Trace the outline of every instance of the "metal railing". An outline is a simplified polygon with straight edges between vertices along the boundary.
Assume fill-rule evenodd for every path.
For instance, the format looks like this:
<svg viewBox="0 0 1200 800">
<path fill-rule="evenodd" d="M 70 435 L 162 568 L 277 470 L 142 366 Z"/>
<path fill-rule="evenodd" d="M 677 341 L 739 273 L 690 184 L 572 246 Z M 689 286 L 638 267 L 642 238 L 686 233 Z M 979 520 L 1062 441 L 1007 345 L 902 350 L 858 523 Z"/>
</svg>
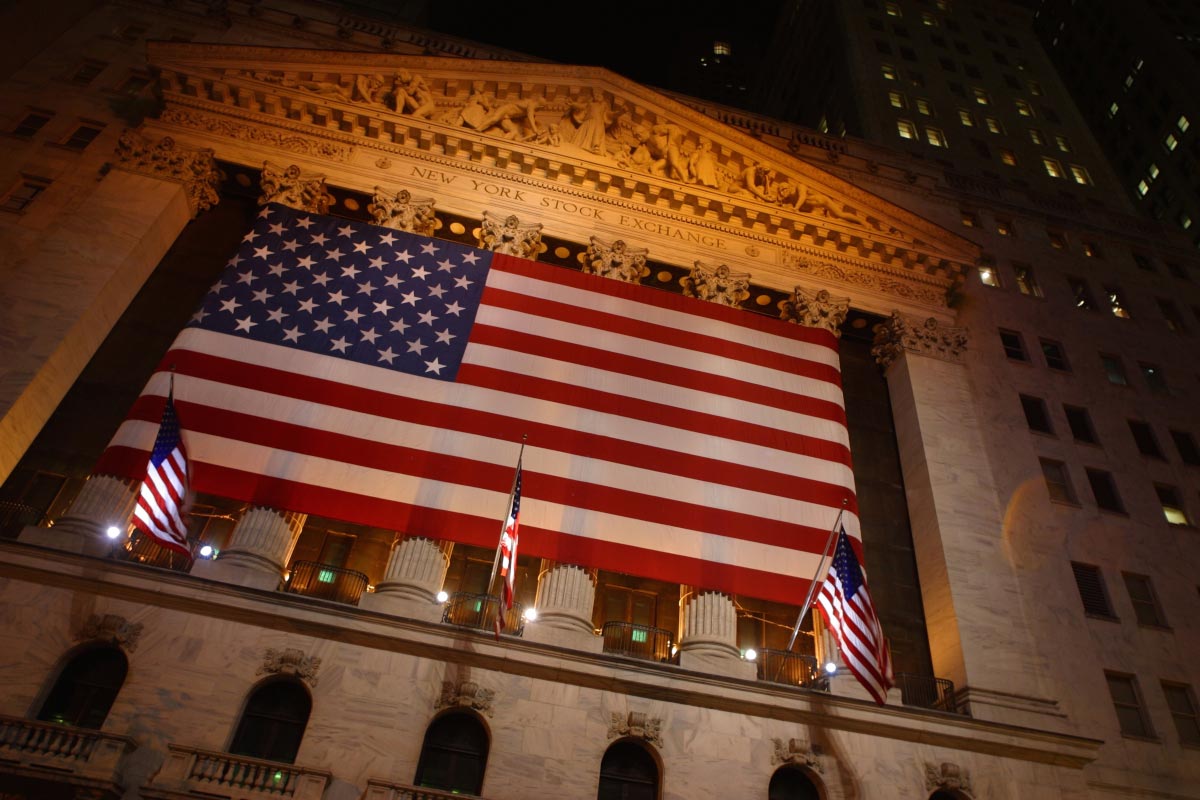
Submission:
<svg viewBox="0 0 1200 800">
<path fill-rule="evenodd" d="M 960 714 L 968 714 L 967 708 L 959 703 L 953 682 L 947 679 L 908 673 L 895 673 L 895 685 L 901 689 L 902 704 L 910 706 L 933 709 Z"/>
<path fill-rule="evenodd" d="M 651 661 L 668 662 L 673 659 L 672 648 L 673 643 L 670 631 L 653 627 L 617 621 L 603 623 L 603 653 L 622 655 Z"/>
<path fill-rule="evenodd" d="M 127 542 L 116 553 L 117 557 L 127 561 L 184 572 L 190 571 L 193 559 L 189 556 L 170 549 L 163 546 L 150 537 L 138 530 L 134 530 Z"/>
<path fill-rule="evenodd" d="M 331 777 L 329 772 L 271 761 L 168 744 L 168 760 L 152 780 L 152 785 L 158 784 L 167 787 L 182 784 L 197 793 L 228 796 L 232 792 L 240 796 L 247 792 L 263 795 L 294 798 L 298 800 L 319 800 Z"/>
<path fill-rule="evenodd" d="M 759 651 L 757 661 L 757 676 L 760 681 L 792 685 L 822 691 L 829 691 L 828 677 L 820 670 L 816 656 L 776 649 L 764 649 Z"/>
<path fill-rule="evenodd" d="M 334 601 L 335 602 L 357 605 L 368 585 L 369 579 L 365 574 L 355 571 L 307 561 L 296 561 L 291 565 L 289 577 L 284 586 L 285 592 Z"/>
<path fill-rule="evenodd" d="M 25 527 L 38 525 L 44 515 L 44 510 L 19 502 L 4 500 L 0 500 L 0 538 L 16 538 Z"/>
<path fill-rule="evenodd" d="M 494 631 L 497 612 L 500 599 L 493 595 L 458 592 L 450 595 L 444 606 L 442 621 L 449 624 L 479 630 Z M 502 634 L 519 637 L 523 635 L 525 619 L 522 604 L 514 602 L 513 607 L 505 612 Z"/>
</svg>

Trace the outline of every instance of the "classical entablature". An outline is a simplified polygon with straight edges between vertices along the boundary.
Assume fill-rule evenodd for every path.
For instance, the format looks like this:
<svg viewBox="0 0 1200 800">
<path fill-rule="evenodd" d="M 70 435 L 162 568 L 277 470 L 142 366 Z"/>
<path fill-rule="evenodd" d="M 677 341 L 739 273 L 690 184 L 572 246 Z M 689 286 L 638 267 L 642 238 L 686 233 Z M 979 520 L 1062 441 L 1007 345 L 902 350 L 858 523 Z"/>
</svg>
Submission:
<svg viewBox="0 0 1200 800">
<path fill-rule="evenodd" d="M 689 269 L 697 262 L 723 265 L 735 273 L 750 273 L 753 284 L 789 294 L 797 284 L 850 296 L 855 306 L 885 314 L 897 308 L 950 318 L 947 297 L 979 254 L 976 245 L 819 167 L 711 119 L 659 93 L 600 68 L 354 52 L 150 42 L 150 62 L 159 70 L 166 109 L 143 127 L 196 146 L 212 148 L 221 161 L 260 167 L 267 161 L 292 163 L 327 176 L 330 184 L 369 194 L 406 191 L 432 198 L 438 210 L 480 219 L 485 211 L 543 225 L 547 235 L 585 244 L 594 236 L 648 250 L 650 260 Z"/>
</svg>

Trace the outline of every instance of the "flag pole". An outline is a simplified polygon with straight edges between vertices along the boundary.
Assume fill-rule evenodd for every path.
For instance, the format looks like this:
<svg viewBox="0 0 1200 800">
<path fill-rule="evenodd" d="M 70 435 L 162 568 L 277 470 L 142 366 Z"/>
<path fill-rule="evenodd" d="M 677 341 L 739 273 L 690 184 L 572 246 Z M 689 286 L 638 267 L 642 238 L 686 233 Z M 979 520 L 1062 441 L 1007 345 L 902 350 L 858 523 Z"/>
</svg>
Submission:
<svg viewBox="0 0 1200 800">
<path fill-rule="evenodd" d="M 811 604 L 816 591 L 819 578 L 831 545 L 835 537 L 849 499 L 843 497 L 842 506 L 831 529 L 812 580 L 804 603 L 801 607 L 787 647 L 785 652 L 790 653 L 798 636 L 803 619 Z M 783 666 L 783 660 L 781 660 L 776 677 Z"/>
<path fill-rule="evenodd" d="M 501 523 L 500 533 L 494 558 L 492 571 L 487 585 L 486 592 L 489 596 L 498 571 L 501 552 L 501 544 L 507 523 L 507 517 L 512 507 L 513 498 L 516 490 L 517 473 L 514 469 L 513 482 L 509 492 L 508 500 Z M 520 466 L 523 456 L 523 452 L 528 434 L 523 434 L 517 465 Z"/>
</svg>

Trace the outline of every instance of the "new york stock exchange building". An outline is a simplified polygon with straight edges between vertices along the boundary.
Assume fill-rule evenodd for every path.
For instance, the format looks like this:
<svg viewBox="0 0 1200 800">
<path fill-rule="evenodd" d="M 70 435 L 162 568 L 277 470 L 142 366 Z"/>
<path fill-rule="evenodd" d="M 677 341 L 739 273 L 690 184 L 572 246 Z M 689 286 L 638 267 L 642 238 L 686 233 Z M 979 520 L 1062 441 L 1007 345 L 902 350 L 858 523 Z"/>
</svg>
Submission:
<svg viewBox="0 0 1200 800">
<path fill-rule="evenodd" d="M 938 162 L 658 92 L 600 68 L 545 63 L 307 3 L 130 2 L 100 3 L 22 44 L 29 57 L 6 76 L 2 271 L 0 798 L 434 799 L 439 798 L 1068 798 L 1200 798 L 1198 548 L 1189 508 L 1200 510 L 1194 342 L 1151 314 L 1154 297 L 1200 309 L 1194 284 L 1170 280 L 1164 262 L 1195 266 L 1188 246 L 1127 215 L 1033 204 L 1023 194 L 950 179 Z M 874 698 L 823 614 L 804 609 L 822 587 L 842 530 L 879 618 L 892 675 Z M 173 504 L 170 482 L 142 486 L 173 446 L 184 529 L 173 542 L 137 523 Z M 996 239 L 964 225 L 964 207 L 1025 232 Z M 515 564 L 498 571 L 500 533 L 519 506 Z M 1047 227 L 1070 242 L 1103 241 L 1105 260 L 1044 243 Z M 1151 427 L 1164 454 L 1147 459 L 1136 422 Z M 1119 283 L 1132 316 L 1106 313 Z M 1079 309 L 1080 278 L 1102 308 Z"/>
</svg>

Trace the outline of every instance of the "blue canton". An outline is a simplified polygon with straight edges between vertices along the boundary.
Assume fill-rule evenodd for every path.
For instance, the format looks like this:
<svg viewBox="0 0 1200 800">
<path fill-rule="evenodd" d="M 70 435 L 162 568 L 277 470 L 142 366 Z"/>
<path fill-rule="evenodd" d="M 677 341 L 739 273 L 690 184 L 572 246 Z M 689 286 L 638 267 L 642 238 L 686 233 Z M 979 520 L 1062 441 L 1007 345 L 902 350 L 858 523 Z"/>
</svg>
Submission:
<svg viewBox="0 0 1200 800">
<path fill-rule="evenodd" d="M 832 564 L 832 568 L 836 573 L 841 584 L 843 595 L 847 601 L 852 600 L 859 590 L 862 583 L 862 572 L 857 558 L 853 550 L 848 536 L 843 528 L 840 532 Z"/>
<path fill-rule="evenodd" d="M 265 207 L 217 283 L 211 289 L 188 325 L 441 380 L 455 380 L 488 274 L 492 253 L 471 247 L 361 223 L 315 215 L 272 204 Z"/>
</svg>

